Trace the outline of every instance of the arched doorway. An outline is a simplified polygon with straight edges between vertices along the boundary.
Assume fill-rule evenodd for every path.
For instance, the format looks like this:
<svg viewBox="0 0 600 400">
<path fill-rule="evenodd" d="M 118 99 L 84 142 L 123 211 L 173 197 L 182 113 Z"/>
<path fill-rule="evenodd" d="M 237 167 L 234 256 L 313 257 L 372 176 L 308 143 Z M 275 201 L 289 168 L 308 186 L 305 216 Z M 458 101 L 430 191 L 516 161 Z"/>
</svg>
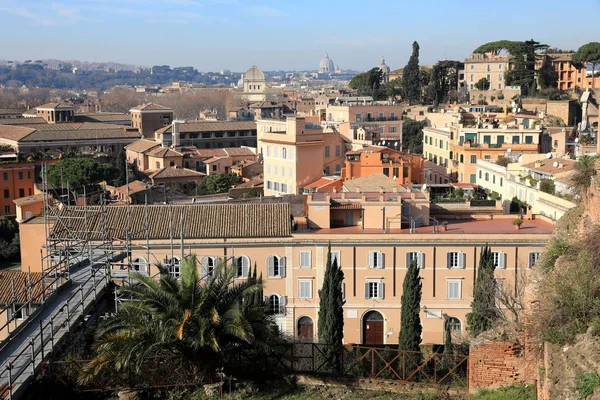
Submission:
<svg viewBox="0 0 600 400">
<path fill-rule="evenodd" d="M 298 331 L 298 338 L 302 341 L 308 341 L 312 342 L 314 339 L 313 321 L 310 317 L 304 316 L 298 320 L 297 333 Z"/>
<path fill-rule="evenodd" d="M 363 344 L 370 345 L 378 345 L 384 343 L 384 318 L 379 312 L 375 311 L 370 311 L 363 316 Z"/>
</svg>

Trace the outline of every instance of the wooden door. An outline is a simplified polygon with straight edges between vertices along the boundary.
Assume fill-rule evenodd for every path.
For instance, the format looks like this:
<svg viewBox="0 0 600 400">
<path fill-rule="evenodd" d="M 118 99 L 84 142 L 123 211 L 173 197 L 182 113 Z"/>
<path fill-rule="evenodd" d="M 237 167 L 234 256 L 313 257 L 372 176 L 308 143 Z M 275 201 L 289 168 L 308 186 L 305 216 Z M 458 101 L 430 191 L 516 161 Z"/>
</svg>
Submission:
<svg viewBox="0 0 600 400">
<path fill-rule="evenodd" d="M 314 339 L 313 326 L 313 322 L 311 318 L 307 317 L 302 317 L 298 322 L 298 336 L 301 341 L 308 341 L 312 342 Z"/>
<path fill-rule="evenodd" d="M 369 345 L 376 345 L 383 344 L 383 338 L 384 330 L 383 321 L 365 321 L 364 326 L 364 344 Z"/>
</svg>

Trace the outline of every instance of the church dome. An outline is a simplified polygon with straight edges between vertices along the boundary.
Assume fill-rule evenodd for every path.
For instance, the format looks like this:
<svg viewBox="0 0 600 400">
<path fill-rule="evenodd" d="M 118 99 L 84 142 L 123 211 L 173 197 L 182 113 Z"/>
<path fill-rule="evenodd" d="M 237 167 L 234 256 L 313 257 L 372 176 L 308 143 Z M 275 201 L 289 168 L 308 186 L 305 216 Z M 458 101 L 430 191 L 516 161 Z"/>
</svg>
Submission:
<svg viewBox="0 0 600 400">
<path fill-rule="evenodd" d="M 383 57 L 382 60 L 378 68 L 384 73 L 382 74 L 388 74 L 390 73 L 390 69 L 389 66 L 386 65 L 385 60 Z"/>
<path fill-rule="evenodd" d="M 263 81 L 265 80 L 265 76 L 261 69 L 256 66 L 252 66 L 246 73 L 244 76 L 244 81 Z"/>
<path fill-rule="evenodd" d="M 334 63 L 329 57 L 327 53 L 325 53 L 325 55 L 321 61 L 319 65 L 318 73 L 333 73 L 335 72 L 335 68 Z"/>
</svg>

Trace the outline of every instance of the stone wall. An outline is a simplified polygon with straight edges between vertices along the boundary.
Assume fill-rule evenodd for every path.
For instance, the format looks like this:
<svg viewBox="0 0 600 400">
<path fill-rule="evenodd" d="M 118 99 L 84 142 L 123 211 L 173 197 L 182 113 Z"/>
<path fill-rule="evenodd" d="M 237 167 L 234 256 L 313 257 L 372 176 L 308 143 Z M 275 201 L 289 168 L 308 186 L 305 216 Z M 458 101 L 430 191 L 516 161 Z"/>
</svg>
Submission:
<svg viewBox="0 0 600 400">
<path fill-rule="evenodd" d="M 485 341 L 477 345 L 471 346 L 469 356 L 469 390 L 474 393 L 480 388 L 492 388 L 516 384 L 530 384 L 536 381 L 536 375 L 537 363 L 526 356 L 523 345 L 513 342 Z"/>
</svg>

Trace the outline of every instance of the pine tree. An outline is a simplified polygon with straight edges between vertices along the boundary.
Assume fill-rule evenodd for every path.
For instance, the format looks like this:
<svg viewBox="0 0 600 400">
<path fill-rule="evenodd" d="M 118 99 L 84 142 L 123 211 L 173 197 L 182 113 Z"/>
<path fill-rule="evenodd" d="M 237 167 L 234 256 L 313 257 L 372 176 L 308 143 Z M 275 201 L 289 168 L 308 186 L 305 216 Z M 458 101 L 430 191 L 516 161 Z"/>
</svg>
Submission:
<svg viewBox="0 0 600 400">
<path fill-rule="evenodd" d="M 117 179 L 116 186 L 122 186 L 126 184 L 127 182 L 127 168 L 125 150 L 121 149 L 118 154 L 116 162 L 117 164 L 117 168 L 118 174 Z"/>
<path fill-rule="evenodd" d="M 422 284 L 419 275 L 419 270 L 415 259 L 410 264 L 403 283 L 403 291 L 401 299 L 401 328 L 399 336 L 399 350 L 404 351 L 419 352 L 420 350 L 422 328 L 420 316 L 420 306 L 422 290 Z"/>
<path fill-rule="evenodd" d="M 332 366 L 335 371 L 341 371 L 341 354 L 343 342 L 343 328 L 344 324 L 343 315 L 343 301 L 342 286 L 344 275 L 340 265 L 337 264 L 337 260 L 332 261 L 331 246 L 329 245 L 327 256 L 327 261 L 325 274 L 322 288 L 318 291 L 320 300 L 318 318 L 318 335 L 319 343 L 325 346 L 323 350 L 325 360 Z"/>
<path fill-rule="evenodd" d="M 403 96 L 405 100 L 408 100 L 410 106 L 419 101 L 421 97 L 421 87 L 419 61 L 419 44 L 415 41 L 412 46 L 412 54 L 406 66 L 404 67 L 402 81 L 403 79 Z"/>
<path fill-rule="evenodd" d="M 500 315 L 496 302 L 496 284 L 494 276 L 495 266 L 493 260 L 493 255 L 490 247 L 486 244 L 484 248 L 482 248 L 476 281 L 474 287 L 473 300 L 471 304 L 472 311 L 467 314 L 467 329 L 474 337 L 491 328 L 494 322 Z"/>
</svg>

